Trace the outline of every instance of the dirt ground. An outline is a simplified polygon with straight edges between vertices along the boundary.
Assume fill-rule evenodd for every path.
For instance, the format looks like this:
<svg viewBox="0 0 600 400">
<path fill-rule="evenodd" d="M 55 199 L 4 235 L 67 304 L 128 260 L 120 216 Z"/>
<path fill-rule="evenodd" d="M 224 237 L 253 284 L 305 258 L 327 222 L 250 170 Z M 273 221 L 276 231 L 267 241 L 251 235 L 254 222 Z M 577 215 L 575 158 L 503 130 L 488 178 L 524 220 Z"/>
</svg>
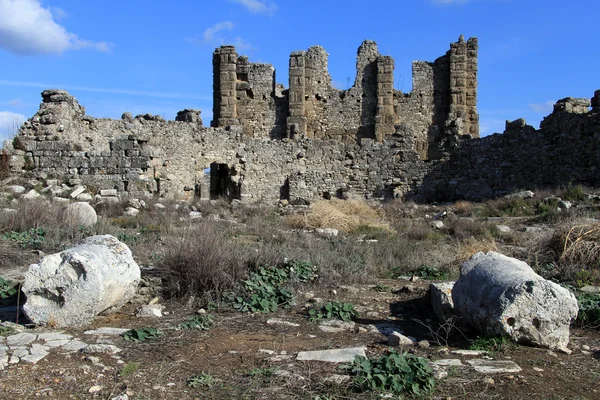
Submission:
<svg viewBox="0 0 600 400">
<path fill-rule="evenodd" d="M 380 393 L 352 393 L 349 382 L 335 383 L 328 379 L 346 373 L 336 364 L 319 362 L 295 361 L 298 351 L 366 346 L 369 358 L 384 353 L 389 349 L 386 335 L 366 329 L 369 325 L 388 324 L 419 340 L 427 339 L 432 345 L 426 349 L 415 346 L 401 349 L 430 359 L 455 358 L 465 361 L 475 357 L 452 354 L 452 350 L 467 348 L 476 335 L 468 330 L 453 334 L 448 341 L 432 334 L 436 329 L 427 299 L 428 281 L 385 280 L 379 283 L 390 288 L 384 292 L 375 291 L 372 285 L 314 289 L 307 285 L 301 290 L 314 292 L 314 297 L 354 303 L 361 314 L 354 330 L 326 334 L 307 318 L 303 292 L 298 293 L 298 304 L 290 309 L 270 314 L 244 314 L 232 310 L 210 311 L 217 323 L 208 331 L 174 329 L 188 316 L 194 314 L 195 309 L 186 309 L 179 304 L 165 304 L 168 315 L 153 320 L 133 317 L 134 307 L 126 307 L 116 314 L 97 318 L 92 326 L 61 331 L 90 341 L 83 333 L 86 329 L 109 326 L 126 328 L 157 327 L 165 333 L 157 339 L 140 342 L 125 341 L 121 336 L 94 337 L 97 342 L 112 343 L 123 350 L 116 355 L 96 355 L 98 360 L 80 353 L 65 354 L 54 351 L 35 365 L 24 362 L 8 365 L 0 374 L 0 399 L 30 399 L 40 396 L 61 399 L 112 399 L 125 393 L 129 399 L 358 399 L 382 398 Z M 512 344 L 498 352 L 487 354 L 495 360 L 513 360 L 523 369 L 519 373 L 481 374 L 468 367 L 450 367 L 446 378 L 437 380 L 433 399 L 600 399 L 600 332 L 596 329 L 572 329 L 570 347 L 573 351 L 571 355 Z M 188 378 L 201 373 L 210 374 L 215 380 L 210 387 L 190 388 L 187 383 Z M 267 324 L 271 318 L 278 318 L 300 325 L 294 326 Z"/>
</svg>

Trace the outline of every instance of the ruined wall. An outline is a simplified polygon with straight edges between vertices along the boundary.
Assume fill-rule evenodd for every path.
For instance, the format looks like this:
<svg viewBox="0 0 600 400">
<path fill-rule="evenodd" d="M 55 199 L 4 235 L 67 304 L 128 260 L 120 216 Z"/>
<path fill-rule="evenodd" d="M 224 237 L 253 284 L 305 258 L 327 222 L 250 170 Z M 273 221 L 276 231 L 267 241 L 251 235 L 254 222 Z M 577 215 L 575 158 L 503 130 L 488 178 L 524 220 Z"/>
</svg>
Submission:
<svg viewBox="0 0 600 400">
<path fill-rule="evenodd" d="M 394 90 L 394 59 L 381 55 L 374 41 L 364 41 L 357 51 L 356 76 L 353 86 L 347 90 L 334 89 L 328 70 L 328 54 L 321 46 L 314 46 L 305 51 L 291 53 L 289 65 L 289 91 L 276 91 L 274 70 L 269 64 L 251 64 L 246 57 L 238 57 L 232 46 L 223 46 L 214 52 L 214 79 L 215 103 L 213 127 L 242 126 L 245 135 L 254 137 L 328 139 L 357 143 L 362 138 L 374 139 L 381 142 L 395 135 L 411 135 L 418 152 L 423 160 L 439 158 L 448 141 L 446 136 L 467 134 L 478 137 L 478 117 L 476 107 L 477 40 L 473 38 L 467 42 L 461 37 L 457 43 L 453 43 L 447 54 L 434 63 L 418 62 L 413 63 L 413 90 L 407 94 Z M 234 81 L 231 71 L 235 68 L 237 72 Z M 234 84 L 237 88 L 234 96 L 231 88 Z"/>
<path fill-rule="evenodd" d="M 421 186 L 420 197 L 425 200 L 445 200 L 462 199 L 479 200 L 502 195 L 517 190 L 565 186 L 569 184 L 581 184 L 591 186 L 600 186 L 600 178 L 598 172 L 600 165 L 600 91 L 596 91 L 593 100 L 567 98 L 558 101 L 554 107 L 554 111 L 542 121 L 539 131 L 528 125 L 523 119 L 507 122 L 505 132 L 478 139 L 465 139 L 459 142 L 449 156 L 432 164 Z M 590 104 L 596 105 L 590 110 Z"/>
</svg>

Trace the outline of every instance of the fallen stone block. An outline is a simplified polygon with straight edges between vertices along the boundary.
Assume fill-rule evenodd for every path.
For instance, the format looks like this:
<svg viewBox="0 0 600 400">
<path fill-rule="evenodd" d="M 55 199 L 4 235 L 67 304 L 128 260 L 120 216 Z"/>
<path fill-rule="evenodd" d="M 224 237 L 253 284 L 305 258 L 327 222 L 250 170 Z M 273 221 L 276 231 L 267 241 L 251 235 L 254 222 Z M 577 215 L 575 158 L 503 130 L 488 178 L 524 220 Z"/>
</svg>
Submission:
<svg viewBox="0 0 600 400">
<path fill-rule="evenodd" d="M 503 361 L 491 360 L 477 359 L 467 361 L 467 363 L 473 367 L 477 372 L 482 373 L 488 374 L 493 373 L 516 373 L 522 370 L 515 362 L 511 361 Z"/>
<path fill-rule="evenodd" d="M 94 226 L 97 222 L 97 214 L 93 207 L 86 202 L 74 202 L 63 207 L 61 216 L 64 223 L 71 227 L 87 226 L 85 227 Z"/>
<path fill-rule="evenodd" d="M 526 263 L 495 252 L 483 253 L 479 252 L 461 266 L 461 276 L 455 284 L 452 293 L 455 309 L 465 321 L 482 333 L 492 336 L 508 336 L 516 342 L 550 348 L 565 349 L 569 342 L 569 325 L 576 318 L 578 311 L 578 303 L 573 293 L 566 289 L 537 275 Z"/>
<path fill-rule="evenodd" d="M 358 347 L 356 348 L 347 348 L 339 349 L 323 350 L 299 352 L 297 356 L 296 360 L 301 361 L 317 361 L 337 363 L 353 362 L 356 356 L 361 356 L 365 357 L 365 347 Z"/>
<path fill-rule="evenodd" d="M 452 298 L 452 290 L 455 282 L 443 282 L 441 283 L 434 283 L 430 284 L 430 298 L 433 311 L 438 320 L 443 323 L 451 319 L 455 315 L 454 310 L 454 304 Z"/>
<path fill-rule="evenodd" d="M 100 235 L 87 238 L 77 246 L 59 253 L 46 256 L 36 263 L 31 265 L 26 275 L 22 290 L 28 298 L 22 309 L 31 321 L 40 325 L 51 324 L 56 327 L 77 326 L 85 325 L 91 322 L 95 316 L 105 311 L 118 308 L 134 297 L 140 278 L 140 268 L 133 259 L 130 249 L 111 235 Z"/>
</svg>

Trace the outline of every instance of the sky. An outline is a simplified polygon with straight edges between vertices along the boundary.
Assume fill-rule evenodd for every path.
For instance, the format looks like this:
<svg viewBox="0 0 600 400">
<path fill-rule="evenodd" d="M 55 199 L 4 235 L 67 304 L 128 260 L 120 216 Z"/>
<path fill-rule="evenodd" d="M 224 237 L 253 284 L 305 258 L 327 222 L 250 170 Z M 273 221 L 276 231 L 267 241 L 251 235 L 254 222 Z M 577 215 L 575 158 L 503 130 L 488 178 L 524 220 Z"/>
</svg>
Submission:
<svg viewBox="0 0 600 400">
<path fill-rule="evenodd" d="M 460 34 L 479 38 L 479 81 L 478 104 L 481 136 L 503 131 L 505 121 L 523 117 L 536 128 L 542 118 L 550 113 L 556 100 L 569 96 L 591 98 L 595 90 L 600 89 L 600 44 L 597 25 L 600 9 L 599 0 L 326 0 L 0 0 L 0 139 L 11 137 L 19 124 L 35 114 L 41 101 L 40 91 L 50 88 L 65 89 L 75 96 L 93 118 L 119 118 L 123 112 L 150 113 L 174 120 L 177 111 L 186 108 L 200 108 L 206 126 L 212 118 L 212 53 L 219 45 L 232 44 L 253 62 L 272 63 L 277 70 L 277 82 L 288 86 L 287 68 L 290 52 L 322 45 L 329 54 L 329 70 L 335 86 L 345 90 L 354 80 L 357 47 L 366 39 L 377 41 L 380 53 L 395 58 L 395 87 L 405 92 L 411 91 L 411 63 L 415 60 L 433 61 L 448 50 L 450 42 L 457 41 Z"/>
</svg>

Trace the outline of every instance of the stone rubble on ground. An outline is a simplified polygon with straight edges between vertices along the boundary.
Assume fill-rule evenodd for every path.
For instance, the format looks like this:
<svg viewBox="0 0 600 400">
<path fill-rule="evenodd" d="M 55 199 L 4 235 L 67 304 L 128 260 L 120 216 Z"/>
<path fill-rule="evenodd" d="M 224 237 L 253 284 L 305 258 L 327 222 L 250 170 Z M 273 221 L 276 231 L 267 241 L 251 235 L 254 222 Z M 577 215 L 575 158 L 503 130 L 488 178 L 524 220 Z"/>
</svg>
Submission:
<svg viewBox="0 0 600 400">
<path fill-rule="evenodd" d="M 307 351 L 299 352 L 296 358 L 297 361 L 317 361 L 337 363 L 353 362 L 356 356 L 366 356 L 365 347 L 356 347 L 354 348 L 348 348 L 312 351 Z"/>
</svg>

